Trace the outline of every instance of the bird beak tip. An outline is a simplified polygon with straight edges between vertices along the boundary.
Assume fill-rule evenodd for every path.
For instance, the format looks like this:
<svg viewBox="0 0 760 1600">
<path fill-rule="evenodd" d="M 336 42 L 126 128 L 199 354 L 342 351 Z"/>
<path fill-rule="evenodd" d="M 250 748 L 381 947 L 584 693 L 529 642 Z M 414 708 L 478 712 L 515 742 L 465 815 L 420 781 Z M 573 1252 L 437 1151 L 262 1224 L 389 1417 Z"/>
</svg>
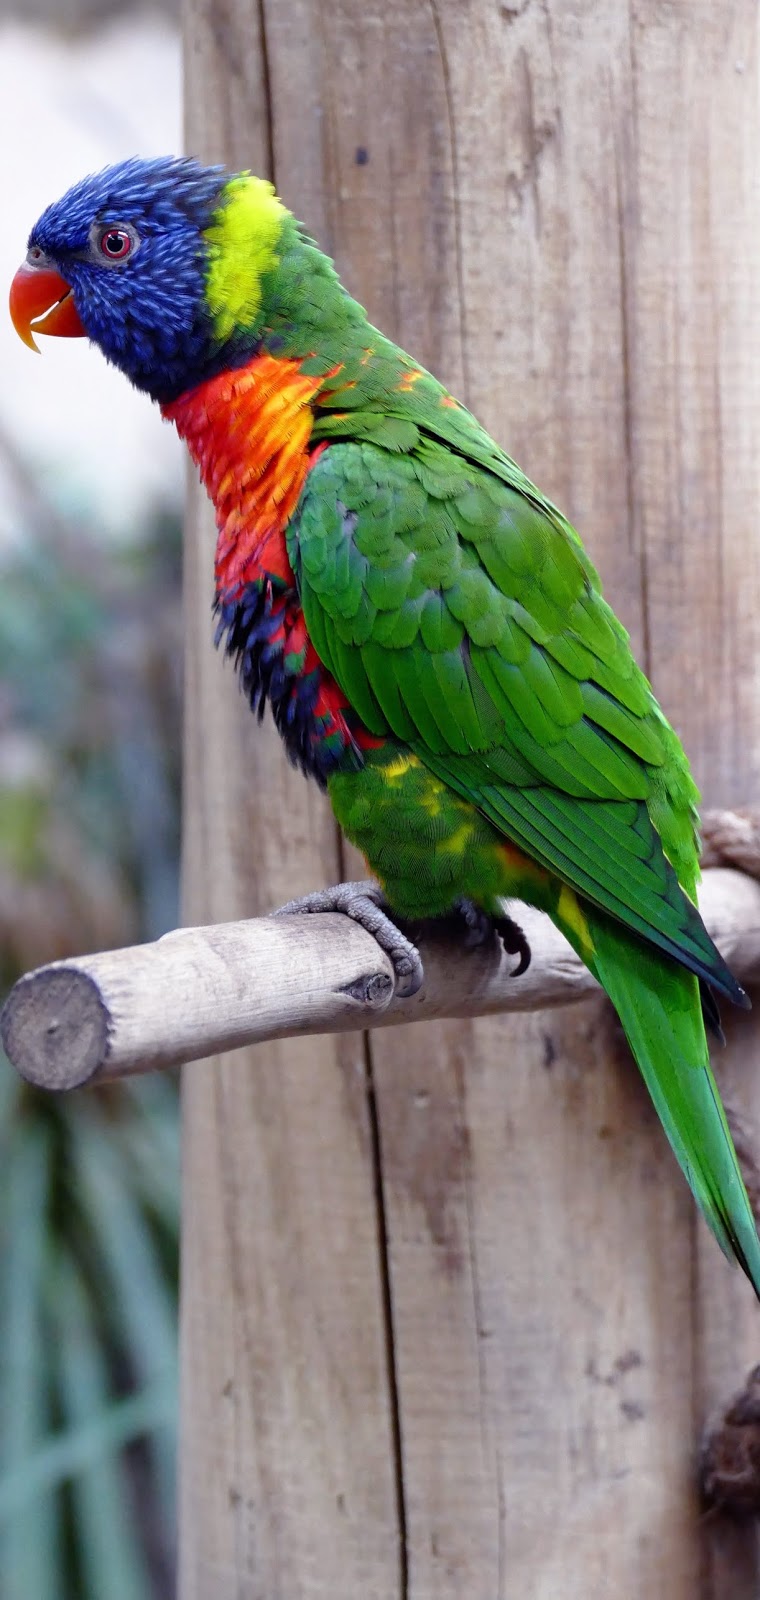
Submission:
<svg viewBox="0 0 760 1600">
<path fill-rule="evenodd" d="M 68 337 L 83 336 L 85 332 L 76 310 L 70 285 L 55 268 L 46 265 L 38 268 L 25 263 L 17 271 L 12 281 L 9 298 L 9 309 L 13 326 L 24 344 L 36 353 L 40 353 L 34 336 L 35 332 Z"/>
</svg>

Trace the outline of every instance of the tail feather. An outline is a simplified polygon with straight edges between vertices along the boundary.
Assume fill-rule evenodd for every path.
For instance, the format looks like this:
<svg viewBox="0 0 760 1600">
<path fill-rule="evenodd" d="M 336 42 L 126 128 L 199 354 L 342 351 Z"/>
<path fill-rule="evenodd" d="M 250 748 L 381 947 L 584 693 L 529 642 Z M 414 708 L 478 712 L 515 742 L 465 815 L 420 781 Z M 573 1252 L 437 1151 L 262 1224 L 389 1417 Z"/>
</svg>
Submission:
<svg viewBox="0 0 760 1600">
<path fill-rule="evenodd" d="M 739 1261 L 760 1299 L 760 1243 L 742 1175 L 710 1065 L 697 978 L 633 936 L 586 904 L 584 910 L 592 951 L 587 944 L 581 953 L 600 981 L 616 1009 L 634 1055 L 671 1144 L 707 1222 L 728 1258 Z"/>
</svg>

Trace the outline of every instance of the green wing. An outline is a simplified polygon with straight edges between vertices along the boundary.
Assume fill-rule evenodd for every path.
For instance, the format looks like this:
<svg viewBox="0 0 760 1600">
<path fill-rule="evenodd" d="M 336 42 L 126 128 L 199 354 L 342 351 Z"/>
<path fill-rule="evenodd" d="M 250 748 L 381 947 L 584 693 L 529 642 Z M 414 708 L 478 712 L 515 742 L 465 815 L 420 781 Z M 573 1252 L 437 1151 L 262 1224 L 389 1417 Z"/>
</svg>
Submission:
<svg viewBox="0 0 760 1600">
<path fill-rule="evenodd" d="M 385 442 L 334 442 L 313 468 L 289 533 L 290 556 L 298 577 L 307 626 L 316 649 L 371 733 L 393 735 L 407 743 L 440 778 L 473 803 L 508 837 L 592 902 L 738 999 L 741 992 L 715 950 L 692 903 L 698 871 L 694 788 L 683 751 L 631 654 L 627 635 L 602 597 L 597 576 L 571 527 L 463 412 L 482 459 L 490 448 L 494 463 L 469 459 L 424 428 L 391 417 Z M 382 418 L 370 412 L 379 439 Z"/>
</svg>

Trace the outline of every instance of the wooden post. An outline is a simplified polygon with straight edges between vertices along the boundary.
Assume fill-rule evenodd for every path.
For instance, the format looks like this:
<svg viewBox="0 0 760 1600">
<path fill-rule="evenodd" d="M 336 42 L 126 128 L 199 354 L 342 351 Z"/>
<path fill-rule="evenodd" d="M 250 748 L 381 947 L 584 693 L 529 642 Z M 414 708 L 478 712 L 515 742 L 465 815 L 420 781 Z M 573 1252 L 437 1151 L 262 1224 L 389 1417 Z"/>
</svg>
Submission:
<svg viewBox="0 0 760 1600">
<path fill-rule="evenodd" d="M 185 1074 L 181 1600 L 627 1600 L 643 1594 L 678 1600 L 750 1600 L 758 1585 L 754 1536 L 699 1522 L 694 1455 L 707 1410 L 733 1390 L 757 1354 L 758 1315 L 747 1285 L 725 1265 L 696 1214 L 606 1006 L 592 1001 L 571 1011 L 377 1031 L 364 1049 L 355 1037 L 270 1043 Z M 284 198 L 321 240 L 375 320 L 450 384 L 576 521 L 691 756 L 708 802 L 729 805 L 757 798 L 760 760 L 758 490 L 760 414 L 756 338 L 760 301 L 758 36 L 755 0 L 367 0 L 186 0 L 188 149 L 273 175 Z M 342 857 L 322 800 L 289 770 L 270 728 L 257 728 L 210 646 L 212 521 L 194 494 L 188 540 L 186 918 L 197 922 L 252 915 L 337 875 Z M 760 1075 L 735 1071 L 758 1047 L 756 1025 L 732 1018 L 725 1076 L 737 1098 L 759 1101 Z"/>
</svg>

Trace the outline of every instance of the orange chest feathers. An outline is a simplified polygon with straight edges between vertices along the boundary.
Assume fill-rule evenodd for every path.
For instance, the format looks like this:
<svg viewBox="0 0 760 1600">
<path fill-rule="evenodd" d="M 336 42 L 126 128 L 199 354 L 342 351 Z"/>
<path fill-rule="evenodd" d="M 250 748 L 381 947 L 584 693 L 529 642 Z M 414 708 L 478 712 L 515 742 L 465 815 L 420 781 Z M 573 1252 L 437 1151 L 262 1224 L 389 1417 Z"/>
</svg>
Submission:
<svg viewBox="0 0 760 1600">
<path fill-rule="evenodd" d="M 215 569 L 217 593 L 227 598 L 238 598 L 247 584 L 265 574 L 294 583 L 285 545 L 285 529 L 295 509 L 311 462 L 308 448 L 312 427 L 311 402 L 322 380 L 302 374 L 298 361 L 264 355 L 259 355 L 244 367 L 216 375 L 162 409 L 163 417 L 173 422 L 188 446 L 216 512 L 218 534 Z"/>
</svg>

